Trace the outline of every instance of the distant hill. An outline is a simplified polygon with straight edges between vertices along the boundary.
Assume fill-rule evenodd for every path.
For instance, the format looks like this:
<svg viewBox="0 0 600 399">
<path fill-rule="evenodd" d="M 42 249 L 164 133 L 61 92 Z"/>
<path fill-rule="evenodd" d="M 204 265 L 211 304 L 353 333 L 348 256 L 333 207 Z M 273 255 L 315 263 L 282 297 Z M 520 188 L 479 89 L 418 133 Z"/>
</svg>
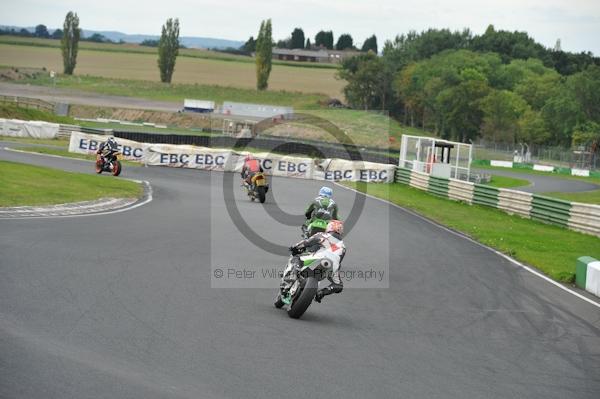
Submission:
<svg viewBox="0 0 600 399">
<path fill-rule="evenodd" d="M 215 48 L 219 49 L 232 48 L 240 48 L 244 43 L 243 41 L 239 41 L 216 38 L 198 37 L 182 36 L 180 39 L 181 44 L 190 48 Z M 89 37 L 96 33 L 104 36 L 112 41 L 117 42 L 121 40 L 128 43 L 140 43 L 145 40 L 158 40 L 160 35 L 128 34 L 116 31 L 100 31 L 83 29 L 83 37 Z M 0 29 L 13 29 L 18 32 L 24 27 L 0 25 Z M 28 31 L 33 32 L 35 31 L 35 27 L 25 27 Z M 55 29 L 48 28 L 49 33 L 52 34 Z"/>
</svg>

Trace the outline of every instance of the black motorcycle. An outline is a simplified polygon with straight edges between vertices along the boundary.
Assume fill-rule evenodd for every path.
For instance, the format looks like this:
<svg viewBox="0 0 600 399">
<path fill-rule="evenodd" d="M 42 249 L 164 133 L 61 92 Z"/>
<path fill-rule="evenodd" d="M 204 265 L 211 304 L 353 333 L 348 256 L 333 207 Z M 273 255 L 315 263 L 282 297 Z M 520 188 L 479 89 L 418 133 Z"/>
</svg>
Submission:
<svg viewBox="0 0 600 399">
<path fill-rule="evenodd" d="M 120 153 L 117 151 L 110 151 L 107 155 L 97 154 L 97 158 L 95 166 L 96 173 L 100 175 L 103 171 L 110 172 L 114 176 L 119 176 L 122 170 L 122 166 L 119 160 Z"/>
</svg>

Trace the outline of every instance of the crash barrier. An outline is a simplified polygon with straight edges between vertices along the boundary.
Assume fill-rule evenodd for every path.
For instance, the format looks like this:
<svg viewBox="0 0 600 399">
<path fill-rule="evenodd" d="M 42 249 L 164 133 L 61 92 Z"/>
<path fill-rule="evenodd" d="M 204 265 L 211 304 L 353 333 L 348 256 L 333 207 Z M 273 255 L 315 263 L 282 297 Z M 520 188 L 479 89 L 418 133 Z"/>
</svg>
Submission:
<svg viewBox="0 0 600 399">
<path fill-rule="evenodd" d="M 40 139 L 55 138 L 59 131 L 59 124 L 37 121 L 25 121 L 14 119 L 0 119 L 0 136 L 19 137 L 24 137 Z"/>
<path fill-rule="evenodd" d="M 317 158 L 288 156 L 266 153 L 256 153 L 252 155 L 260 161 L 266 174 L 277 176 L 333 181 L 393 182 L 395 165 L 330 158 Z M 244 163 L 244 159 L 248 152 L 229 149 L 203 147 L 188 145 L 179 145 L 152 143 L 147 143 L 123 139 L 117 139 L 122 159 L 139 162 L 149 165 L 165 166 L 229 172 L 240 172 Z M 106 140 L 106 136 L 89 134 L 73 131 L 70 138 L 69 152 L 95 154 L 100 144 Z"/>
<path fill-rule="evenodd" d="M 520 163 L 508 161 L 490 160 L 475 160 L 472 165 L 473 167 L 482 166 L 488 166 L 503 167 L 515 169 L 522 169 L 539 171 L 557 174 L 577 176 L 588 177 L 600 177 L 600 171 L 596 170 L 591 170 L 586 169 L 559 167 L 546 165 L 536 164 Z"/>
<path fill-rule="evenodd" d="M 317 158 L 335 158 L 351 160 L 362 160 L 370 162 L 390 164 L 398 164 L 398 155 L 392 152 L 388 153 L 378 152 L 374 149 L 365 148 L 350 144 L 332 143 L 326 143 L 312 140 L 268 137 L 244 138 L 236 138 L 228 136 L 202 135 L 157 134 L 115 130 L 113 133 L 115 137 L 141 142 L 181 145 L 190 145 L 214 148 L 228 148 L 249 146 L 253 148 L 290 154 L 301 154 Z"/>
<path fill-rule="evenodd" d="M 600 237 L 600 206 L 596 205 L 571 202 L 516 190 L 500 188 L 454 179 L 448 179 L 435 177 L 405 168 L 396 167 L 395 181 L 430 193 L 444 198 L 501 209 L 506 213 L 519 215 L 523 217 L 568 228 L 577 231 L 595 235 Z"/>
<path fill-rule="evenodd" d="M 59 131 L 57 135 L 58 138 L 69 138 L 73 131 L 82 132 L 92 134 L 112 134 L 112 129 L 100 129 L 84 127 L 76 125 L 64 124 L 60 124 Z"/>
<path fill-rule="evenodd" d="M 588 256 L 584 256 L 577 259 L 576 266 L 576 279 L 575 281 L 577 286 L 597 296 L 600 296 L 600 261 Z"/>
</svg>

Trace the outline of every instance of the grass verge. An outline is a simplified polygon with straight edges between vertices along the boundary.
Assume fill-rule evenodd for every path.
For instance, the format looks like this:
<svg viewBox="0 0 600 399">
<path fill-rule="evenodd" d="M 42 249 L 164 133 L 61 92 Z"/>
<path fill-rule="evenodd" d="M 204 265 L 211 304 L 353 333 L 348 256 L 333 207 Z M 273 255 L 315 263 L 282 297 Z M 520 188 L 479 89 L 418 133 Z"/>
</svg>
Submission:
<svg viewBox="0 0 600 399">
<path fill-rule="evenodd" d="M 530 183 L 528 180 L 516 178 L 497 175 L 492 175 L 491 180 L 487 185 L 500 188 L 506 188 L 521 187 L 529 185 Z"/>
<path fill-rule="evenodd" d="M 583 176 L 573 176 L 573 175 L 554 172 L 546 172 L 525 168 L 511 168 L 497 167 L 479 164 L 480 161 L 474 161 L 471 168 L 477 169 L 510 171 L 511 172 L 523 174 L 537 175 L 553 177 L 565 179 L 576 180 L 580 180 L 595 184 L 600 184 L 600 177 L 594 176 L 585 177 Z"/>
<path fill-rule="evenodd" d="M 89 174 L 66 172 L 61 170 L 5 161 L 0 161 L 0 207 L 34 205 L 46 205 L 91 200 L 105 197 L 130 198 L 139 197 L 143 190 L 141 184 L 116 178 L 110 178 Z"/>
<path fill-rule="evenodd" d="M 72 158 L 90 160 L 92 161 L 96 159 L 96 155 L 77 153 L 69 152 L 68 149 L 62 149 L 43 147 L 37 147 L 22 146 L 18 147 L 14 147 L 13 149 L 21 151 L 33 152 L 41 154 L 54 155 Z M 139 167 L 142 164 L 135 162 L 124 160 L 120 160 L 123 165 Z"/>
<path fill-rule="evenodd" d="M 55 115 L 51 113 L 36 109 L 26 108 L 5 104 L 0 104 L 0 118 L 11 119 L 43 121 L 55 123 L 71 124 L 75 124 L 75 120 L 71 117 Z"/>
<path fill-rule="evenodd" d="M 184 98 L 196 98 L 218 102 L 231 101 L 290 106 L 298 108 L 311 109 L 319 108 L 319 102 L 327 99 L 327 95 L 305 93 L 282 90 L 274 90 L 258 91 L 254 89 L 237 87 L 202 84 L 178 83 L 168 84 L 149 80 L 125 79 L 84 75 L 59 75 L 55 83 L 49 75 L 42 74 L 14 81 L 14 83 L 30 84 L 92 92 L 103 94 L 144 98 L 153 100 L 181 102 L 182 108 Z"/>
<path fill-rule="evenodd" d="M 593 236 L 507 214 L 499 210 L 477 205 L 470 205 L 437 197 L 399 183 L 387 184 L 365 183 L 349 183 L 345 185 L 413 210 L 435 221 L 466 234 L 480 242 L 535 267 L 552 278 L 561 282 L 572 283 L 575 277 L 575 262 L 578 257 L 585 255 L 600 258 L 600 238 Z"/>
<path fill-rule="evenodd" d="M 7 142 L 22 144 L 35 144 L 48 145 L 60 147 L 67 149 L 69 145 L 69 139 L 62 138 L 60 139 L 41 139 L 18 137 L 4 136 L 0 136 L 0 141 Z"/>
<path fill-rule="evenodd" d="M 566 193 L 560 192 L 544 193 L 544 195 L 561 199 L 576 202 L 586 203 L 600 205 L 600 189 L 598 190 L 588 191 L 582 192 Z"/>
</svg>

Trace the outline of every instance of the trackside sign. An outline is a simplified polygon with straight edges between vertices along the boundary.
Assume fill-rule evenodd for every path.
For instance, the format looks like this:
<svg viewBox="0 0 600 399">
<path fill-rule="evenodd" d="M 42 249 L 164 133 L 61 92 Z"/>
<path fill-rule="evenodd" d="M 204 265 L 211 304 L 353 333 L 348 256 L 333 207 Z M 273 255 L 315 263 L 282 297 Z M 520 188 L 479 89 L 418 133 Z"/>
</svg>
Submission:
<svg viewBox="0 0 600 399">
<path fill-rule="evenodd" d="M 332 181 L 357 181 L 389 183 L 393 181 L 395 165 L 336 159 L 316 159 L 305 157 L 297 157 L 280 155 L 268 153 L 252 153 L 254 157 L 259 160 L 266 174 L 276 176 Z M 117 139 L 123 159 L 140 162 L 147 165 L 197 169 L 203 170 L 229 172 L 240 172 L 247 152 L 240 152 L 227 149 L 210 148 L 185 145 L 155 144 L 143 143 L 122 139 Z M 72 132 L 69 151 L 75 153 L 94 154 L 98 149 L 100 144 L 106 140 L 106 136 Z"/>
</svg>

